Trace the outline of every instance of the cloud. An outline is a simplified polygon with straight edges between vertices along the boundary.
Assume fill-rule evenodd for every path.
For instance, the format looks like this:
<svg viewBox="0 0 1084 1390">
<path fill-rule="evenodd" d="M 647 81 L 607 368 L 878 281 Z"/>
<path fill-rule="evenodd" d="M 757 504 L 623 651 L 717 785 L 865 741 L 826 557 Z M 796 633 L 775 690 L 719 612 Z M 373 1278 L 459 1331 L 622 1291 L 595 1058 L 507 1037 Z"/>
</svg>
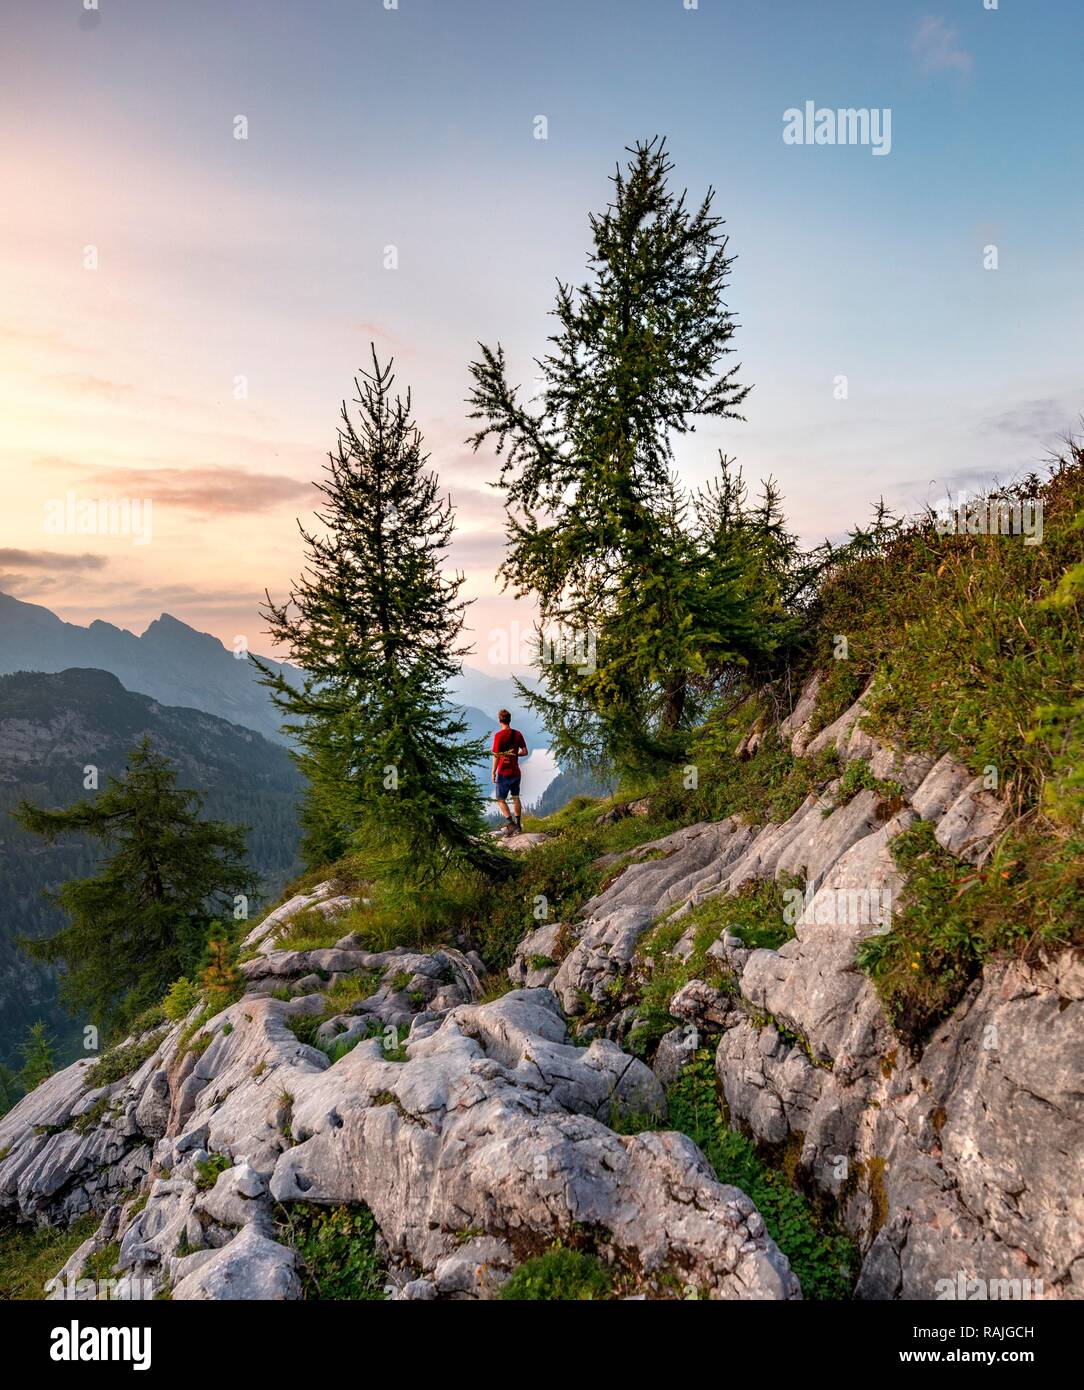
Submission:
<svg viewBox="0 0 1084 1390">
<path fill-rule="evenodd" d="M 0 548 L 0 565 L 12 566 L 18 570 L 82 571 L 87 570 L 100 570 L 107 564 L 105 556 L 87 553 L 74 554 L 46 551 L 32 551 L 8 548 Z"/>
<path fill-rule="evenodd" d="M 289 503 L 315 500 L 311 482 L 282 475 L 256 472 L 236 467 L 219 466 L 199 468 L 163 468 L 146 470 L 119 468 L 87 471 L 80 476 L 77 490 L 82 496 L 97 492 L 118 497 L 150 497 L 156 505 L 170 505 L 203 515 L 221 515 L 264 511 Z"/>
<path fill-rule="evenodd" d="M 49 379 L 64 391 L 71 394 L 102 396 L 111 399 L 122 399 L 131 398 L 136 392 L 136 388 L 128 383 L 118 382 L 91 374 L 75 372 L 54 373 Z"/>
<path fill-rule="evenodd" d="M 4 322 L 0 327 L 0 342 L 6 342 L 22 347 L 38 347 L 50 350 L 83 351 L 58 332 L 36 328 L 28 329 Z"/>
<path fill-rule="evenodd" d="M 373 321 L 360 321 L 351 325 L 352 330 L 360 333 L 365 341 L 365 366 L 367 370 L 370 364 L 368 344 L 373 343 L 377 345 L 378 358 L 389 351 L 397 352 L 406 348 L 403 339 L 387 330 L 383 325 Z"/>
<path fill-rule="evenodd" d="M 1034 443 L 1042 442 L 1051 435 L 1064 436 L 1072 425 L 1072 412 L 1061 402 L 1053 397 L 1021 402 L 1009 410 L 1001 412 L 985 422 L 983 427 L 986 432 L 1017 438 L 1022 438 Z"/>
<path fill-rule="evenodd" d="M 452 566 L 470 570 L 484 569 L 495 572 L 505 555 L 507 547 L 504 533 L 476 531 L 456 533 L 450 548 L 449 559 Z"/>
<path fill-rule="evenodd" d="M 922 71 L 927 73 L 954 71 L 966 76 L 971 74 L 974 63 L 974 56 L 959 45 L 957 30 L 939 16 L 925 16 L 920 22 L 912 41 L 912 51 Z"/>
<path fill-rule="evenodd" d="M 38 574 L 29 575 L 17 572 L 6 572 L 0 569 L 0 593 L 22 598 L 26 600 L 42 598 L 61 587 L 62 580 L 51 578 Z"/>
<path fill-rule="evenodd" d="M 458 525 L 480 522 L 485 525 L 503 525 L 504 507 L 503 494 L 496 490 L 484 490 L 441 477 L 441 495 L 450 495 Z"/>
</svg>

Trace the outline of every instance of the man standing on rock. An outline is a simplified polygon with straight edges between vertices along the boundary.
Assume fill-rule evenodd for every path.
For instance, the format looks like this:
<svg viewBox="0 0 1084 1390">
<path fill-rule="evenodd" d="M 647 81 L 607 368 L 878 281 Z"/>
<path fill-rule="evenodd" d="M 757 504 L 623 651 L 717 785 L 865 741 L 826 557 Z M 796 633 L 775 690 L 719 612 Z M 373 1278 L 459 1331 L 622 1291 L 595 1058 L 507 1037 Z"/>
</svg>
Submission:
<svg viewBox="0 0 1084 1390">
<path fill-rule="evenodd" d="M 496 789 L 496 800 L 504 821 L 503 829 L 507 835 L 522 831 L 520 792 L 521 774 L 519 766 L 519 757 L 528 755 L 528 751 L 523 735 L 510 727 L 511 714 L 506 708 L 498 711 L 500 727 L 493 737 L 491 777 Z M 511 796 L 515 816 L 510 815 L 507 800 Z"/>
</svg>

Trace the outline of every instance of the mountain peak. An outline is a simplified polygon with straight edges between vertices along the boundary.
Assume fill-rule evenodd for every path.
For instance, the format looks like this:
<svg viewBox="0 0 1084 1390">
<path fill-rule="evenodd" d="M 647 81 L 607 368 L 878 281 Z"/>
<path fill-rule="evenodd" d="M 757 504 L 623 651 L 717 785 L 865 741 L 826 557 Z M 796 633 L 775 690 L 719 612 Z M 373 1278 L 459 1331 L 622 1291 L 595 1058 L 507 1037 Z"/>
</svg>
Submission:
<svg viewBox="0 0 1084 1390">
<path fill-rule="evenodd" d="M 159 617 L 151 622 L 142 634 L 140 640 L 145 643 L 167 645 L 175 650 L 179 647 L 197 648 L 213 657 L 219 654 L 228 654 L 222 642 L 212 634 L 198 630 L 169 614 L 163 612 Z"/>
<path fill-rule="evenodd" d="M 23 670 L 56 673 L 73 667 L 111 672 L 127 690 L 145 695 L 166 705 L 199 709 L 283 742 L 280 719 L 251 662 L 235 659 L 234 653 L 212 634 L 201 632 L 165 611 L 139 635 L 98 619 L 86 627 L 64 622 L 48 610 L 5 595 L 0 599 L 0 674 Z M 285 665 L 281 667 L 292 680 L 296 668 Z"/>
</svg>

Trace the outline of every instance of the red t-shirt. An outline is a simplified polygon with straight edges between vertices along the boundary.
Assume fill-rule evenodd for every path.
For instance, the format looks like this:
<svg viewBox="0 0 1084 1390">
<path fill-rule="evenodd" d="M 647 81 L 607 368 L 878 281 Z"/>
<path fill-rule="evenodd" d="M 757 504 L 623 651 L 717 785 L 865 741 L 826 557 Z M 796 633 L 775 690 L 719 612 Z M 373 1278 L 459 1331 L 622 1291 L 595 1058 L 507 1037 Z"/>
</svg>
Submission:
<svg viewBox="0 0 1084 1390">
<path fill-rule="evenodd" d="M 523 736 L 518 730 L 502 726 L 493 736 L 492 753 L 498 757 L 497 768 L 497 776 L 514 777 L 519 773 L 518 754 L 528 752 Z"/>
</svg>

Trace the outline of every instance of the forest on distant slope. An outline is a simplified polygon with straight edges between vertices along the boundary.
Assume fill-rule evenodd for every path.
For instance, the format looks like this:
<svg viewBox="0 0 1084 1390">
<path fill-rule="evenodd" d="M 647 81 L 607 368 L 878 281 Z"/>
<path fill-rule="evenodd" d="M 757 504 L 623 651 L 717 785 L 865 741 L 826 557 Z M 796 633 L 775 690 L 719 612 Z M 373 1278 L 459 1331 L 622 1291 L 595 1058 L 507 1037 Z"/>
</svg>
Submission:
<svg viewBox="0 0 1084 1390">
<path fill-rule="evenodd" d="M 100 785 L 123 772 L 128 754 L 144 732 L 150 732 L 157 747 L 178 765 L 180 785 L 202 792 L 206 816 L 246 825 L 250 860 L 261 878 L 265 897 L 274 896 L 297 869 L 297 805 L 303 783 L 286 750 L 251 730 L 197 710 L 166 706 L 124 688 L 114 675 L 98 670 L 73 669 L 55 674 L 22 672 L 0 677 L 0 990 L 6 1002 L 0 1021 L 0 1061 L 18 1068 L 18 1045 L 30 1025 L 42 1018 L 59 1043 L 58 1055 L 70 1060 L 79 1044 L 79 1026 L 56 1001 L 56 977 L 51 969 L 28 959 L 17 943 L 21 937 L 38 938 L 59 928 L 64 915 L 45 898 L 45 891 L 89 873 L 97 861 L 97 848 L 86 841 L 66 840 L 48 847 L 18 827 L 9 814 L 23 798 L 51 808 L 94 796 L 84 785 L 86 767 L 96 766 Z"/>
</svg>

